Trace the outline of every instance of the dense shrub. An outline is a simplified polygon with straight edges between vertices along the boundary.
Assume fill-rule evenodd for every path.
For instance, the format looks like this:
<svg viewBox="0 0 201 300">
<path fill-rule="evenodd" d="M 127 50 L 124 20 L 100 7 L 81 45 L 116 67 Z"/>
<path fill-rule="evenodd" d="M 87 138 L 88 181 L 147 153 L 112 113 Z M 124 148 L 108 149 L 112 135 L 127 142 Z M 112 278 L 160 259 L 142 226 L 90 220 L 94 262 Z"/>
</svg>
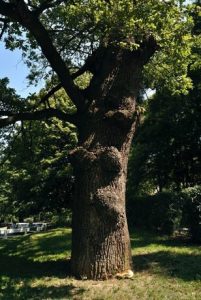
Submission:
<svg viewBox="0 0 201 300">
<path fill-rule="evenodd" d="M 54 227 L 63 226 L 71 226 L 72 220 L 72 211 L 69 209 L 63 209 L 65 208 L 61 209 L 60 213 L 52 211 L 50 212 L 41 212 L 40 215 L 40 219 L 36 218 L 37 222 L 38 221 L 42 220 L 49 223 Z"/>
<path fill-rule="evenodd" d="M 182 191 L 181 196 L 182 202 L 184 203 L 183 214 L 186 223 L 189 228 L 191 236 L 193 241 L 201 243 L 201 186 L 193 186 L 195 187 L 185 189 Z"/>
<path fill-rule="evenodd" d="M 182 204 L 180 200 L 181 199 L 177 197 L 177 194 L 168 192 L 162 192 L 164 193 L 159 193 L 155 195 L 152 197 L 153 205 L 151 220 L 153 224 L 153 227 L 160 230 L 161 232 L 169 234 L 173 233 L 176 229 L 180 227 L 181 222 L 182 218 Z"/>
<path fill-rule="evenodd" d="M 149 230 L 158 230 L 163 233 L 172 234 L 176 230 L 181 227 L 185 227 L 189 228 L 189 232 L 193 241 L 201 243 L 201 186 L 196 186 L 182 190 L 180 193 L 166 192 L 159 193 L 151 196 L 150 195 L 146 195 L 139 197 L 135 197 L 134 199 L 129 195 L 128 199 L 127 212 L 129 225 L 132 227 L 142 227 Z"/>
<path fill-rule="evenodd" d="M 180 227 L 182 220 L 182 205 L 181 198 L 177 194 L 169 192 L 162 192 L 151 196 L 147 195 L 142 197 L 137 197 L 134 199 L 129 199 L 127 209 L 128 219 L 130 226 L 142 227 L 146 229 L 158 230 L 164 233 L 169 234 L 173 233 L 176 229 Z"/>
</svg>

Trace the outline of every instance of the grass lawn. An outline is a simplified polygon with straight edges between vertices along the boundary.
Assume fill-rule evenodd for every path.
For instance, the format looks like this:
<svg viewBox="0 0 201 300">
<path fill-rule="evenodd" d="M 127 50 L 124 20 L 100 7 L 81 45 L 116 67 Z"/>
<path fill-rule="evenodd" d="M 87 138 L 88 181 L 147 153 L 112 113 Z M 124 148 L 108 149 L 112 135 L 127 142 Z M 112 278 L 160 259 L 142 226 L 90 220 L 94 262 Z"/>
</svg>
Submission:
<svg viewBox="0 0 201 300">
<path fill-rule="evenodd" d="M 183 241 L 152 235 L 147 233 L 133 232 L 131 236 L 135 275 L 133 279 L 129 280 L 119 280 L 115 279 L 103 282 L 87 281 L 76 280 L 68 275 L 69 265 L 67 258 L 70 258 L 70 239 L 71 233 L 70 229 L 59 228 L 45 233 L 15 237 L 11 237 L 6 240 L 0 238 L 0 299 L 17 300 L 75 299 L 97 299 L 95 300 L 108 299 L 124 300 L 131 299 L 133 300 L 138 299 L 142 300 L 147 299 L 161 300 L 166 299 L 188 300 L 195 299 L 201 300 L 201 247 L 187 244 Z"/>
</svg>

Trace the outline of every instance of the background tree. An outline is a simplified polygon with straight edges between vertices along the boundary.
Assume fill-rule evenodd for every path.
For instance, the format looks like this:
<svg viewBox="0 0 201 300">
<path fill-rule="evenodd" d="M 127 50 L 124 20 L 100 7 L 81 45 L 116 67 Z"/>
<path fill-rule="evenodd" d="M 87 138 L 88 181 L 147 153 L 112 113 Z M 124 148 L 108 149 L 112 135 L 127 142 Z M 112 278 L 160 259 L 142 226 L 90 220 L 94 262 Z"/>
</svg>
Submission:
<svg viewBox="0 0 201 300">
<path fill-rule="evenodd" d="M 55 118 L 50 120 L 39 122 L 26 121 L 20 122 L 15 126 L 14 130 L 4 130 L 4 135 L 2 136 L 5 146 L 1 153 L 1 185 L 2 207 L 1 219 L 10 220 L 16 218 L 22 221 L 26 217 L 40 215 L 48 212 L 61 213 L 62 209 L 69 208 L 72 204 L 72 192 L 73 178 L 70 164 L 68 160 L 68 152 L 76 145 L 77 141 L 75 126 L 63 122 Z M 61 107 L 64 100 L 67 104 L 68 100 L 62 90 L 56 93 L 57 101 L 57 105 Z M 45 90 L 41 90 L 40 97 L 32 96 L 28 101 L 29 105 L 38 104 Z M 55 107 L 55 100 L 50 98 L 48 104 Z M 68 110 L 73 110 L 69 102 Z M 6 87 L 8 94 L 10 89 Z M 15 93 L 12 94 L 17 97 Z"/>
<path fill-rule="evenodd" d="M 138 191 L 142 190 L 144 185 L 150 186 L 152 192 L 157 190 L 162 191 L 163 189 L 178 190 L 200 184 L 201 180 L 200 169 L 201 159 L 200 155 L 201 151 L 200 133 L 201 127 L 201 122 L 200 118 L 201 112 L 201 105 L 200 98 L 201 94 L 200 85 L 201 78 L 200 57 L 200 23 L 201 25 L 200 7 L 199 2 L 192 13 L 193 18 L 195 22 L 193 33 L 195 38 L 192 50 L 192 61 L 188 68 L 188 74 L 192 81 L 193 86 L 187 95 L 175 95 L 163 86 L 158 86 L 155 95 L 147 102 L 143 100 L 143 106 L 145 110 L 144 118 L 143 118 L 133 145 L 130 166 L 130 177 L 132 189 Z"/>
<path fill-rule="evenodd" d="M 176 95 L 159 85 L 154 96 L 147 101 L 142 101 L 145 113 L 137 132 L 133 145 L 130 158 L 128 185 L 128 213 L 130 223 L 135 226 L 145 227 L 148 229 L 160 230 L 167 233 L 173 233 L 175 229 L 183 227 L 188 227 L 192 240 L 200 243 L 200 205 L 201 201 L 200 194 L 201 172 L 200 174 L 201 155 L 201 146 L 200 139 L 201 123 L 200 119 L 201 113 L 201 105 L 200 98 L 201 94 L 200 85 L 201 76 L 200 61 L 200 22 L 201 18 L 200 9 L 200 3 L 198 2 L 193 10 L 192 15 L 195 22 L 193 30 L 194 38 L 194 44 L 192 50 L 192 61 L 188 68 L 188 73 L 194 85 L 187 95 Z"/>
<path fill-rule="evenodd" d="M 9 49 L 21 48 L 32 71 L 29 79 L 34 80 L 38 74 L 45 74 L 38 67 L 38 63 L 43 66 L 43 70 L 47 71 L 49 77 L 49 67 L 57 77 L 58 83 L 48 94 L 46 98 L 62 86 L 76 107 L 75 113 L 61 109 L 49 107 L 41 110 L 29 108 L 24 112 L 1 111 L 0 115 L 6 117 L 0 119 L 0 126 L 4 126 L 20 120 L 40 120 L 44 118 L 57 117 L 64 121 L 77 125 L 79 143 L 77 148 L 71 154 L 71 161 L 74 167 L 75 179 L 75 194 L 73 208 L 72 270 L 75 275 L 88 278 L 103 279 L 132 268 L 130 245 L 125 210 L 125 189 L 127 169 L 128 154 L 138 118 L 137 104 L 136 99 L 141 88 L 143 68 L 153 57 L 145 72 L 151 77 L 153 86 L 159 82 L 177 92 L 182 87 L 183 92 L 192 84 L 186 75 L 191 41 L 190 34 L 192 21 L 182 1 L 134 1 L 126 0 L 112 1 L 97 0 L 81 1 L 29 1 L 17 0 L 7 2 L 0 0 L 0 13 L 2 17 L 2 33 L 6 33 L 4 41 Z M 78 86 L 74 80 L 86 71 L 90 72 L 91 76 L 88 87 L 83 89 Z"/>
<path fill-rule="evenodd" d="M 195 85 L 193 90 L 186 96 L 173 96 L 167 93 L 158 93 L 150 100 L 145 119 L 143 123 L 138 130 L 133 147 L 130 164 L 130 174 L 134 190 L 138 186 L 142 188 L 144 184 L 149 183 L 153 190 L 158 191 L 165 189 L 181 190 L 183 188 L 193 186 L 200 183 L 200 152 L 201 148 L 200 141 L 200 132 L 201 128 L 200 115 L 201 111 L 200 102 L 200 92 L 199 87 Z"/>
</svg>

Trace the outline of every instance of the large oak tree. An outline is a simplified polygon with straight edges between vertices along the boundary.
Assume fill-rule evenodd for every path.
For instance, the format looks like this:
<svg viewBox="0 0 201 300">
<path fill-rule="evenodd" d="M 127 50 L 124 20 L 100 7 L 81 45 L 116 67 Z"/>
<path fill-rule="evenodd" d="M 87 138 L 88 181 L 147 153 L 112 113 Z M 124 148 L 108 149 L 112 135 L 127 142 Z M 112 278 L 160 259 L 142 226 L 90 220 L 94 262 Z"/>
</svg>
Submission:
<svg viewBox="0 0 201 300">
<path fill-rule="evenodd" d="M 62 87 L 76 107 L 76 112 L 72 113 L 67 110 L 49 107 L 42 109 L 35 107 L 27 109 L 26 104 L 23 109 L 12 111 L 4 109 L 0 111 L 0 127 L 14 123 L 19 120 L 40 120 L 47 118 L 56 117 L 76 125 L 78 133 L 79 143 L 77 148 L 71 152 L 71 161 L 74 168 L 76 181 L 73 208 L 72 273 L 77 276 L 98 279 L 108 278 L 120 272 L 132 269 L 131 251 L 125 211 L 125 195 L 128 157 L 131 142 L 138 122 L 139 110 L 137 104 L 137 96 L 142 87 L 143 79 L 143 73 L 148 74 L 149 82 L 153 87 L 161 85 L 172 88 L 176 94 L 181 87 L 184 91 L 190 86 L 190 82 L 186 76 L 186 72 L 190 50 L 190 34 L 192 22 L 182 1 L 152 0 L 148 1 L 114 0 L 9 0 L 0 0 L 1 34 L 8 48 L 13 49 L 17 47 L 22 49 L 26 60 L 31 69 L 30 80 L 36 80 L 38 75 L 57 77 L 57 85 L 53 87 L 41 101 L 45 103 L 54 92 Z M 76 78 L 86 72 L 90 73 L 88 87 L 80 88 L 76 83 Z"/>
</svg>

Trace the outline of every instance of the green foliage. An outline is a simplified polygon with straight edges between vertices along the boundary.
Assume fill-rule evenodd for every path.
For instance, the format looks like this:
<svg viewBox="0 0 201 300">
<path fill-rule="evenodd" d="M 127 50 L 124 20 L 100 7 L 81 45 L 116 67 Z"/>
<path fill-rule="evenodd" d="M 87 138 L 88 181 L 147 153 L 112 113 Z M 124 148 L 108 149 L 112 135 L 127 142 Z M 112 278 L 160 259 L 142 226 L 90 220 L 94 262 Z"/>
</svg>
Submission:
<svg viewBox="0 0 201 300">
<path fill-rule="evenodd" d="M 192 89 L 193 85 L 192 78 L 188 72 L 200 68 L 200 50 L 201 48 L 200 31 L 201 8 L 200 3 L 195 1 L 196 3 L 187 7 L 185 12 L 186 14 L 184 18 L 187 22 L 174 24 L 181 31 L 180 35 L 171 38 L 175 41 L 168 40 L 169 32 L 165 36 L 166 40 L 164 41 L 165 45 L 163 52 L 159 51 L 153 56 L 150 63 L 146 66 L 144 71 L 145 77 L 145 82 L 149 87 L 154 88 L 161 92 L 164 89 L 173 95 L 188 94 L 189 89 Z M 189 35 L 189 25 L 193 34 Z"/>
<path fill-rule="evenodd" d="M 149 185 L 153 191 L 157 189 L 161 190 L 167 188 L 179 189 L 196 184 L 200 182 L 200 163 L 199 154 L 201 150 L 200 137 L 201 124 L 200 111 L 200 102 L 198 98 L 192 97 L 173 97 L 166 95 L 159 95 L 149 102 L 149 107 L 144 121 L 139 128 L 134 142 L 130 160 L 129 173 L 129 186 L 133 186 L 133 189 L 143 190 L 145 186 Z"/>
<path fill-rule="evenodd" d="M 73 180 L 71 167 L 68 158 L 69 151 L 77 145 L 77 139 L 76 128 L 71 124 L 52 118 L 54 119 L 41 122 L 37 121 L 28 121 L 20 122 L 16 125 L 14 130 L 4 132 L 3 140 L 5 144 L 1 154 L 0 177 L 0 186 L 1 190 L 0 201 L 0 219 L 9 221 L 37 215 L 40 213 L 53 213 L 53 217 L 60 213 L 64 215 L 66 214 L 61 212 L 71 205 Z M 53 108 L 57 108 L 70 113 L 74 112 L 75 108 L 74 106 L 61 89 L 53 98 L 49 100 L 49 105 Z M 26 106 L 32 107 L 37 105 L 39 109 L 46 104 L 39 104 L 41 98 L 44 94 L 43 89 L 39 95 L 30 97 L 26 102 Z"/>
<path fill-rule="evenodd" d="M 199 243 L 201 243 L 201 186 L 198 185 L 190 188 L 184 189 L 180 192 L 176 193 L 170 192 L 166 192 L 158 193 L 154 195 L 150 195 L 146 194 L 139 196 L 128 195 L 128 206 L 127 204 L 128 218 L 129 222 L 132 227 L 139 227 L 144 228 L 148 230 L 158 230 L 164 233 L 172 234 L 178 229 L 183 227 L 188 228 L 192 241 Z"/>
<path fill-rule="evenodd" d="M 174 90 L 170 91 L 162 85 L 158 87 L 155 95 L 147 101 L 141 101 L 145 112 L 135 138 L 130 158 L 128 188 L 130 194 L 142 195 L 146 192 L 151 194 L 157 191 L 168 190 L 179 190 L 200 184 L 201 180 L 201 161 L 200 157 L 201 149 L 200 135 L 201 127 L 201 117 L 200 119 L 201 105 L 200 99 L 201 91 L 201 68 L 199 62 L 201 51 L 201 47 L 199 42 L 200 36 L 200 26 L 201 22 L 200 5 L 194 7 L 193 12 L 190 13 L 195 22 L 193 29 L 194 37 L 194 41 L 192 54 L 193 60 L 188 69 L 188 74 L 193 84 L 193 88 L 188 95 L 171 95 Z M 171 72 L 169 77 L 173 78 Z M 164 67 L 159 63 L 159 67 Z"/>
<path fill-rule="evenodd" d="M 195 185 L 200 183 L 201 179 L 200 171 L 201 165 L 200 155 L 201 151 L 200 135 L 201 127 L 201 122 L 200 113 L 201 109 L 200 96 L 200 69 L 190 73 L 194 83 L 194 89 L 190 92 L 188 96 L 172 96 L 166 91 L 156 94 L 153 98 L 149 100 L 144 118 L 141 123 L 134 141 L 130 159 L 129 172 L 129 183 L 130 189 L 141 191 L 145 190 L 149 187 L 151 193 L 156 190 L 169 189 L 179 190 L 186 187 Z"/>
<path fill-rule="evenodd" d="M 16 111 L 22 110 L 24 103 L 23 104 L 23 99 L 19 96 L 16 93 L 14 89 L 9 87 L 9 79 L 7 78 L 2 78 L 4 79 L 0 79 L 0 110 L 4 111 L 9 110 L 7 111 L 11 110 L 15 112 Z"/>
<path fill-rule="evenodd" d="M 187 9 L 181 5 L 177 5 L 182 1 L 171 1 L 167 4 L 162 1 L 153 0 L 149 1 L 135 1 L 135 2 L 128 0 L 108 1 L 96 0 L 82 1 L 83 0 L 57 7 L 46 14 L 50 21 L 56 16 L 59 25 L 66 26 L 71 33 L 73 30 L 78 33 L 78 39 L 82 39 L 81 38 L 79 33 L 83 30 L 82 37 L 86 43 L 87 34 L 93 30 L 93 34 L 100 41 L 115 43 L 123 42 L 128 45 L 133 45 L 135 49 L 148 36 L 154 36 L 161 46 L 169 46 L 168 42 L 180 44 L 173 39 L 178 39 L 189 32 L 189 26 L 192 27 L 192 19 L 188 18 Z"/>
<path fill-rule="evenodd" d="M 144 228 L 148 230 L 159 231 L 166 234 L 171 234 L 177 229 L 181 226 L 182 218 L 182 210 L 183 204 L 180 198 L 177 194 L 169 192 L 165 192 L 152 195 L 137 196 L 133 199 L 131 195 L 128 201 L 127 212 L 128 210 L 128 218 L 129 222 L 132 227 L 139 227 Z"/>
<path fill-rule="evenodd" d="M 18 111 L 22 111 L 24 110 L 26 105 L 24 100 L 20 96 L 16 94 L 15 90 L 9 87 L 9 79 L 7 78 L 2 78 L 4 79 L 0 79 L 0 110 L 1 114 L 0 118 L 5 115 L 6 115 L 6 111 L 11 111 L 15 112 Z M 9 135 L 12 131 L 12 126 L 5 128 L 0 128 L 0 160 L 1 160 L 3 153 L 3 152 L 7 146 L 7 142 L 6 141 Z"/>
<path fill-rule="evenodd" d="M 191 235 L 193 241 L 201 243 L 201 186 L 194 186 L 196 187 L 188 188 L 182 191 L 181 196 L 182 199 L 184 203 L 184 213 L 186 220 L 187 226 L 189 227 Z"/>
<path fill-rule="evenodd" d="M 58 212 L 63 208 L 70 205 L 71 197 L 72 182 L 71 167 L 69 164 L 67 156 L 70 148 L 74 146 L 76 142 L 76 135 L 67 126 L 63 126 L 61 121 L 54 120 L 48 124 L 44 122 L 26 123 L 23 124 L 23 132 L 17 137 L 14 135 L 15 140 L 13 144 L 15 151 L 10 154 L 5 170 L 9 175 L 8 184 L 11 190 L 9 197 L 9 202 L 15 204 L 15 209 L 12 213 L 21 218 L 31 215 L 35 215 L 42 211 L 52 211 L 56 210 Z"/>
<path fill-rule="evenodd" d="M 72 213 L 71 209 L 67 208 L 60 208 L 58 214 L 58 208 L 54 209 L 56 210 L 51 209 L 51 211 L 44 211 L 39 214 L 41 220 L 45 220 L 47 222 L 51 224 L 51 227 L 65 226 L 71 227 L 72 223 Z"/>
<path fill-rule="evenodd" d="M 145 71 L 147 85 L 154 87 L 165 86 L 174 93 L 184 93 L 192 86 L 190 79 L 186 76 L 188 63 L 192 60 L 190 56 L 193 39 L 191 32 L 193 25 L 193 20 L 191 12 L 195 10 L 194 6 L 187 7 L 183 1 L 179 0 L 162 1 L 154 0 L 145 1 L 117 0 L 111 0 L 107 1 L 101 0 L 80 0 L 78 1 L 68 1 L 44 11 L 40 18 L 58 51 L 68 67 L 77 66 L 82 65 L 87 57 L 100 45 L 106 46 L 111 45 L 128 49 L 132 51 L 136 50 L 146 41 L 150 38 L 154 39 L 158 45 L 158 50 Z M 36 42 L 29 32 L 16 23 L 12 23 L 12 26 L 7 27 L 5 38 L 6 47 L 12 50 L 16 48 L 22 49 L 24 58 L 28 65 L 32 70 L 29 78 L 32 83 L 42 77 L 46 79 L 52 76 L 53 72 L 49 70 L 49 66 Z M 28 1 L 28 6 L 32 9 L 42 2 L 41 1 Z"/>
</svg>

